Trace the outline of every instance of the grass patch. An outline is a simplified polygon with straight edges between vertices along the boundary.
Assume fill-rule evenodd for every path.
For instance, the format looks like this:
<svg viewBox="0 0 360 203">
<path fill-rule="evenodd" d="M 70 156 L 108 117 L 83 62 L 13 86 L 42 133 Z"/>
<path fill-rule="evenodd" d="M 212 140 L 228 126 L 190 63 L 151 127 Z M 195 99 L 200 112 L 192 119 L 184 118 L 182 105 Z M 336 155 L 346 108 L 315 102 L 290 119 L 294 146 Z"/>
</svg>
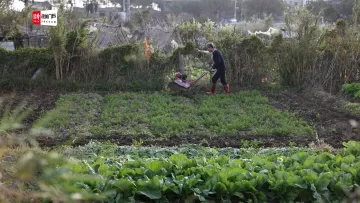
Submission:
<svg viewBox="0 0 360 203">
<path fill-rule="evenodd" d="M 202 136 L 218 136 L 247 135 L 251 134 L 258 135 L 277 135 L 282 136 L 307 135 L 311 135 L 315 132 L 307 123 L 297 118 L 292 113 L 278 111 L 270 105 L 268 99 L 262 96 L 256 91 L 246 91 L 230 95 L 197 96 L 193 99 L 178 96 L 174 96 L 164 93 L 132 93 L 110 94 L 105 96 L 103 100 L 98 96 L 91 94 L 87 96 L 81 95 L 62 96 L 58 103 L 57 108 L 44 117 L 48 119 L 52 114 L 56 114 L 45 127 L 64 131 L 69 130 L 73 133 L 77 133 L 95 136 L 126 135 L 143 135 L 161 137 L 166 137 L 187 135 Z M 42 119 L 38 123 L 42 123 Z M 102 110 L 99 108 L 103 106 Z"/>
<path fill-rule="evenodd" d="M 200 103 L 198 113 L 199 117 L 201 117 L 202 124 L 206 126 L 212 133 L 220 135 L 251 134 L 270 134 L 286 136 L 289 135 L 308 135 L 312 133 L 312 129 L 304 122 L 298 119 L 292 114 L 288 112 L 282 112 L 277 110 L 270 105 L 268 99 L 262 96 L 256 91 L 246 91 L 239 94 L 234 94 L 229 97 L 228 95 L 217 95 L 214 97 L 205 97 Z"/>
<path fill-rule="evenodd" d="M 356 114 L 360 114 L 360 104 L 358 103 L 354 103 L 348 102 L 350 103 L 346 103 L 343 107 L 343 109 L 352 113 Z"/>
<path fill-rule="evenodd" d="M 41 134 L 47 132 L 46 129 L 51 129 L 55 133 L 59 135 L 68 136 L 68 135 L 85 136 L 91 135 L 90 130 L 93 125 L 98 122 L 98 119 L 101 114 L 101 110 L 103 99 L 100 95 L 96 94 L 70 94 L 68 95 L 60 95 L 60 97 L 56 104 L 55 109 L 45 113 L 33 126 L 34 131 Z"/>
<path fill-rule="evenodd" d="M 151 134 L 148 128 L 145 124 L 149 122 L 148 118 L 146 116 L 147 103 L 143 94 L 133 93 L 125 93 L 123 94 L 116 94 L 106 95 L 104 98 L 104 108 L 101 117 L 100 121 L 97 125 L 92 128 L 92 132 L 96 135 L 127 134 L 133 135 L 136 134 Z"/>
</svg>

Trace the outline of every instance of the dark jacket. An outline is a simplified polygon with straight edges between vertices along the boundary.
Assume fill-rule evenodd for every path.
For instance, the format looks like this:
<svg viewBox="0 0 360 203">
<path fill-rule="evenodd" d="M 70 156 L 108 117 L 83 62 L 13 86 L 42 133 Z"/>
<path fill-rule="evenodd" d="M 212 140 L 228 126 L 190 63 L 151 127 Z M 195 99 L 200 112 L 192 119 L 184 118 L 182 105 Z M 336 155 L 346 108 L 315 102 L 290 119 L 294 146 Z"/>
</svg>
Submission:
<svg viewBox="0 0 360 203">
<path fill-rule="evenodd" d="M 223 56 L 222 55 L 218 50 L 214 50 L 213 53 L 213 57 L 214 63 L 212 67 L 218 71 L 224 71 L 225 73 L 226 69 L 226 68 Z"/>
</svg>

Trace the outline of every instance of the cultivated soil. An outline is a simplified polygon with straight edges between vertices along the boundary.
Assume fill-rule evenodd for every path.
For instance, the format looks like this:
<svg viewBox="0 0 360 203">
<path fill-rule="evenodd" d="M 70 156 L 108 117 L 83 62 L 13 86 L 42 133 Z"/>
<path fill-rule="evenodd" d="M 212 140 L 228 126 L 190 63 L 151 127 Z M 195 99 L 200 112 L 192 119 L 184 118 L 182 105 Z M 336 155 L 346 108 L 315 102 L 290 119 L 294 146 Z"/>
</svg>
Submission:
<svg viewBox="0 0 360 203">
<path fill-rule="evenodd" d="M 285 110 L 296 113 L 297 117 L 304 119 L 316 129 L 317 133 L 317 139 L 322 141 L 336 148 L 342 148 L 342 143 L 351 140 L 360 141 L 359 127 L 351 125 L 350 121 L 353 120 L 360 123 L 360 115 L 356 115 L 350 112 L 347 112 L 341 109 L 345 101 L 340 97 L 335 97 L 320 91 L 307 91 L 300 93 L 289 92 L 285 91 L 279 92 L 267 92 L 263 91 L 262 94 L 267 97 L 268 97 L 272 105 L 278 109 Z M 307 140 L 302 140 L 299 144 L 305 145 L 309 144 Z"/>
<path fill-rule="evenodd" d="M 308 146 L 312 143 L 319 143 L 321 140 L 335 148 L 342 148 L 342 142 L 353 140 L 360 141 L 359 129 L 350 124 L 350 120 L 360 121 L 360 115 L 355 115 L 350 112 L 346 112 L 340 109 L 341 105 L 341 98 L 330 96 L 324 93 L 308 92 L 299 93 L 287 91 L 268 91 L 262 90 L 261 94 L 269 98 L 270 103 L 276 108 L 280 110 L 287 110 L 294 113 L 300 118 L 305 120 L 317 130 L 317 137 L 306 137 L 300 136 L 291 138 L 272 135 L 222 136 L 216 137 L 186 136 L 176 136 L 160 139 L 147 136 L 132 136 L 114 135 L 110 137 L 106 137 L 106 141 L 110 141 L 122 145 L 132 145 L 136 141 L 141 142 L 142 146 L 177 146 L 183 144 L 201 144 L 205 146 L 228 147 L 241 147 L 246 139 L 247 140 L 265 147 L 280 147 L 289 146 L 290 142 L 294 142 L 298 146 Z M 9 97 L 12 92 L 1 92 L 1 97 L 6 99 L 5 101 L 11 101 L 13 109 L 26 98 L 29 104 L 33 107 L 33 111 L 25 120 L 25 130 L 29 130 L 33 122 L 37 120 L 44 112 L 53 108 L 61 92 L 55 91 L 22 91 L 17 93 L 13 98 Z M 67 142 L 66 138 L 42 137 L 38 137 L 37 140 L 42 147 L 52 147 Z M 83 139 L 79 139 L 71 143 L 74 145 L 79 145 L 86 144 L 89 140 L 94 139 L 105 141 L 105 138 L 94 137 Z M 2 117 L 4 106 L 0 111 L 0 116 Z"/>
<path fill-rule="evenodd" d="M 1 109 L 0 110 L 0 115 L 2 119 L 5 108 L 9 105 L 12 110 L 13 110 L 19 107 L 23 104 L 25 104 L 24 108 L 22 108 L 22 112 L 30 110 L 29 114 L 25 119 L 23 123 L 24 127 L 23 131 L 29 130 L 34 122 L 45 112 L 55 107 L 55 104 L 59 97 L 60 93 L 59 91 L 35 91 L 37 90 L 31 91 L 8 91 L 2 90 L 4 91 L 0 91 L 0 97 L 2 101 Z"/>
</svg>

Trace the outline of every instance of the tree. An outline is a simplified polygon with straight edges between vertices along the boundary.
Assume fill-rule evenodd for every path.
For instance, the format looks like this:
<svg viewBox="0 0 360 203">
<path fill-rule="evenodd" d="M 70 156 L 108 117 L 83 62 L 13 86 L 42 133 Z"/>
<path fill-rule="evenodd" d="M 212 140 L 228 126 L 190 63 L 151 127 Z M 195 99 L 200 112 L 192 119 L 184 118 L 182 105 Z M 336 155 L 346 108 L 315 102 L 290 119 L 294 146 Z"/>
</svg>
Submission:
<svg viewBox="0 0 360 203">
<path fill-rule="evenodd" d="M 265 15 L 281 16 L 283 10 L 282 1 L 278 0 L 244 0 L 245 13 L 244 14 L 249 17 L 251 16 L 255 16 L 261 19 L 264 19 Z"/>
<path fill-rule="evenodd" d="M 333 6 L 328 6 L 330 7 L 326 7 L 323 11 L 324 20 L 328 22 L 334 22 L 341 17 L 340 16 L 339 14 Z"/>
<path fill-rule="evenodd" d="M 169 2 L 167 3 L 167 7 L 169 10 L 170 11 L 176 13 L 182 13 L 197 14 L 197 16 L 199 16 L 203 9 L 200 5 L 204 4 L 199 1 L 183 1 L 181 2 Z"/>
<path fill-rule="evenodd" d="M 360 13 L 356 11 L 360 8 L 353 7 L 356 6 L 358 1 L 356 0 L 343 0 L 338 4 L 333 5 L 328 1 L 321 0 L 319 1 L 313 2 L 308 5 L 307 8 L 311 13 L 316 15 L 321 14 L 324 18 L 325 21 L 334 22 L 338 19 L 342 18 L 344 19 L 351 20 L 357 19 L 358 22 L 360 19 L 359 17 Z M 353 16 L 356 15 L 358 16 Z"/>
<path fill-rule="evenodd" d="M 359 19 L 360 11 L 360 0 L 354 0 L 353 5 L 352 14 L 353 20 L 355 27 L 357 27 Z"/>
<path fill-rule="evenodd" d="M 320 1 L 315 1 L 308 4 L 307 4 L 306 8 L 313 14 L 315 15 L 319 15 L 323 16 L 325 21 L 331 22 L 335 22 L 340 16 L 338 13 L 329 1 L 319 0 Z"/>
<path fill-rule="evenodd" d="M 234 14 L 234 4 L 235 2 L 231 0 L 224 0 L 220 1 L 216 0 L 205 0 L 204 6 L 205 5 L 207 5 L 206 8 L 205 12 L 209 18 L 213 20 L 218 21 L 224 18 L 229 18 L 233 16 Z"/>
<path fill-rule="evenodd" d="M 12 2 L 11 0 L 0 0 L 0 14 L 5 11 L 8 10 Z"/>
<path fill-rule="evenodd" d="M 335 9 L 342 18 L 348 18 L 352 16 L 353 12 L 353 8 L 354 0 L 342 0 L 340 4 L 334 6 Z"/>
<path fill-rule="evenodd" d="M 22 43 L 23 35 L 19 30 L 18 25 L 24 22 L 28 13 L 30 9 L 26 8 L 21 11 L 20 12 L 12 9 L 11 8 L 12 1 L 10 0 L 0 0 L 0 30 L 2 34 L 2 37 L 7 38 L 13 38 L 15 45 L 15 49 L 19 48 L 23 46 Z"/>
<path fill-rule="evenodd" d="M 59 80 L 63 78 L 63 65 L 65 52 L 66 34 L 67 30 L 66 29 L 64 17 L 64 5 L 61 5 L 59 10 L 58 13 L 58 22 L 57 26 L 49 28 L 49 45 L 53 52 L 56 69 L 56 79 Z"/>
<path fill-rule="evenodd" d="M 169 3 L 167 3 L 167 7 L 169 11 L 169 12 L 180 13 L 187 13 L 193 16 L 197 19 L 200 20 L 205 21 L 208 19 L 210 19 L 214 21 L 219 21 L 224 18 L 231 18 L 234 14 L 234 5 L 235 1 L 233 0 L 201 0 L 199 1 L 177 1 Z"/>
<path fill-rule="evenodd" d="M 320 15 L 318 14 L 323 13 L 324 10 L 329 7 L 332 7 L 331 2 L 322 0 L 318 0 L 320 1 L 315 1 L 311 2 L 306 5 L 306 9 L 308 9 L 311 13 L 315 15 Z"/>
</svg>

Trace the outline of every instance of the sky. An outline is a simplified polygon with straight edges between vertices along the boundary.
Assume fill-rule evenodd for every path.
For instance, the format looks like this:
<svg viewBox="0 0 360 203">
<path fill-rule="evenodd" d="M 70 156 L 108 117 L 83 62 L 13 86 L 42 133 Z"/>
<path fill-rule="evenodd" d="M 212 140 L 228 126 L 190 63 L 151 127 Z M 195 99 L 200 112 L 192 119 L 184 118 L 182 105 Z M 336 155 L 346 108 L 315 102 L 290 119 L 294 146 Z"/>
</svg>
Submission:
<svg viewBox="0 0 360 203">
<path fill-rule="evenodd" d="M 24 7 L 24 3 L 19 0 L 14 0 L 12 7 L 13 9 L 21 11 L 19 10 L 22 10 Z"/>
<path fill-rule="evenodd" d="M 12 0 L 14 1 L 12 7 L 13 9 L 21 11 L 19 10 L 21 10 L 25 7 L 23 2 L 19 0 Z M 73 5 L 76 7 L 83 7 L 83 0 L 74 0 L 75 4 Z M 158 10 L 159 10 L 158 6 L 156 5 L 158 4 L 153 4 L 153 9 Z M 44 2 L 47 0 L 35 0 L 35 2 Z M 108 6 L 111 7 L 114 5 L 110 3 L 109 4 Z M 101 5 L 100 7 L 107 7 L 102 5 Z"/>
</svg>

